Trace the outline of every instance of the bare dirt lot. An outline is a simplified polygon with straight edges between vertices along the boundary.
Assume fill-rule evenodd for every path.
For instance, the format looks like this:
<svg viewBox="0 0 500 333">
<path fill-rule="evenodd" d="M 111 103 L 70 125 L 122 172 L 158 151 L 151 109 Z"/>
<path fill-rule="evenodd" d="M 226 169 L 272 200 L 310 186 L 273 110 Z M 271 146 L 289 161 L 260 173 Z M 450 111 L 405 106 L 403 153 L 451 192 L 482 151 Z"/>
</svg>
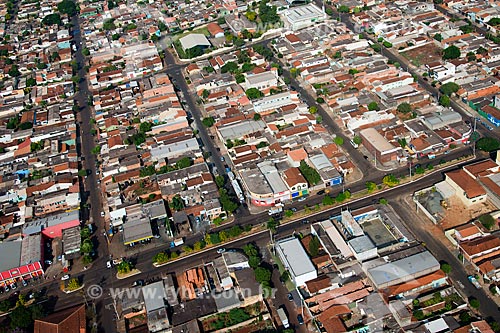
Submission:
<svg viewBox="0 0 500 333">
<path fill-rule="evenodd" d="M 468 208 L 464 206 L 464 205 L 458 197 L 454 196 L 448 199 L 448 207 L 446 210 L 445 216 L 440 223 L 441 228 L 445 230 L 464 224 L 473 219 L 477 218 L 482 215 L 490 212 L 496 209 L 495 206 L 488 201 L 472 206 Z"/>
<path fill-rule="evenodd" d="M 403 52 L 399 53 L 406 58 L 414 65 L 418 67 L 425 65 L 432 62 L 439 61 L 441 58 L 441 52 L 442 50 L 433 43 L 429 43 L 420 47 L 412 49 L 408 51 Z"/>
</svg>

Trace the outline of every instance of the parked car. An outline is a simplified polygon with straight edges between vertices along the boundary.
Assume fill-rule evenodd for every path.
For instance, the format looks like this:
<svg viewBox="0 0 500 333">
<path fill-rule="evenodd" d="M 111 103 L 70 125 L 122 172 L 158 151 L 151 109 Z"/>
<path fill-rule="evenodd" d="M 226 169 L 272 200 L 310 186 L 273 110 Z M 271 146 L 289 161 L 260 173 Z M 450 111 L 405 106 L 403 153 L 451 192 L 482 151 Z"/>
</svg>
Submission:
<svg viewBox="0 0 500 333">
<path fill-rule="evenodd" d="M 107 261 L 106 263 L 106 267 L 109 269 L 112 268 L 112 262 L 111 261 Z"/>
<path fill-rule="evenodd" d="M 311 222 L 307 219 L 304 219 L 300 222 L 303 224 L 308 224 Z"/>
<path fill-rule="evenodd" d="M 144 281 L 143 279 L 139 279 L 139 280 L 134 281 L 132 285 L 133 287 L 138 286 L 144 286 Z"/>
<path fill-rule="evenodd" d="M 104 217 L 105 215 L 104 211 L 101 211 L 100 215 L 102 216 L 100 217 Z"/>
<path fill-rule="evenodd" d="M 304 324 L 304 320 L 302 315 L 300 314 L 297 315 L 297 320 L 299 324 L 299 325 L 303 325 Z"/>
<path fill-rule="evenodd" d="M 46 260 L 43 262 L 47 265 L 51 265 L 52 263 L 52 261 L 50 260 Z"/>
<path fill-rule="evenodd" d="M 306 200 L 306 197 L 302 197 L 297 200 L 298 202 L 302 202 L 302 201 Z"/>
<path fill-rule="evenodd" d="M 27 285 L 28 285 L 26 281 L 23 279 L 22 278 L 22 283 L 25 288 Z"/>
<path fill-rule="evenodd" d="M 219 248 L 217 251 L 218 254 L 221 254 L 225 252 L 227 250 L 224 248 Z"/>
<path fill-rule="evenodd" d="M 291 210 L 291 211 L 295 213 L 296 211 L 297 213 L 297 208 L 293 207 L 289 209 Z"/>
<path fill-rule="evenodd" d="M 64 275 L 61 277 L 61 279 L 62 281 L 67 280 L 70 278 L 70 275 L 68 274 Z"/>
<path fill-rule="evenodd" d="M 287 296 L 287 297 L 289 301 L 293 301 L 293 297 L 292 293 L 288 293 Z"/>
</svg>

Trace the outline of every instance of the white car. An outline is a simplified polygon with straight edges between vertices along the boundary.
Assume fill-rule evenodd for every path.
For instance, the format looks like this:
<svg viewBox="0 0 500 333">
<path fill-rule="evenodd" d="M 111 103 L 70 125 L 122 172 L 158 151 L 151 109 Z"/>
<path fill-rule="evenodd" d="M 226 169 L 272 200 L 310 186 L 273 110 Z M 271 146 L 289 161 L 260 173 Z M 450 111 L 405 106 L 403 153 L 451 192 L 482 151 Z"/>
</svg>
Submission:
<svg viewBox="0 0 500 333">
<path fill-rule="evenodd" d="M 106 263 L 106 267 L 109 269 L 112 268 L 112 262 L 111 261 L 107 261 Z"/>
<path fill-rule="evenodd" d="M 224 248 L 219 248 L 217 251 L 218 254 L 221 254 L 225 252 L 227 250 Z"/>
<path fill-rule="evenodd" d="M 71 277 L 69 276 L 71 275 L 67 274 L 61 277 L 61 279 L 62 281 L 67 280 Z"/>
<path fill-rule="evenodd" d="M 100 215 L 102 216 L 100 217 L 104 217 L 105 215 L 104 211 L 101 211 Z"/>
</svg>

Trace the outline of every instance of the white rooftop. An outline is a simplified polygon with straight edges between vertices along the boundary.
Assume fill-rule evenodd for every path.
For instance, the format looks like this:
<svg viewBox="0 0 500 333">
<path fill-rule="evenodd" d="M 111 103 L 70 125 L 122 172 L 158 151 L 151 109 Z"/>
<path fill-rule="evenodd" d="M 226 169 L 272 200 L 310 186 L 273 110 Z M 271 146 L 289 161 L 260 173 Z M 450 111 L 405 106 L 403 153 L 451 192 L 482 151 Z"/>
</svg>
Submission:
<svg viewBox="0 0 500 333">
<path fill-rule="evenodd" d="M 301 243 L 299 239 L 295 238 L 287 238 L 277 242 L 277 245 L 281 250 L 287 260 L 289 269 L 293 272 L 294 276 L 299 276 L 311 272 L 316 271 L 313 265 Z"/>
<path fill-rule="evenodd" d="M 208 47 L 210 46 L 210 43 L 204 34 L 197 34 L 193 33 L 183 37 L 179 39 L 181 45 L 184 50 L 190 49 L 197 46 Z"/>
</svg>

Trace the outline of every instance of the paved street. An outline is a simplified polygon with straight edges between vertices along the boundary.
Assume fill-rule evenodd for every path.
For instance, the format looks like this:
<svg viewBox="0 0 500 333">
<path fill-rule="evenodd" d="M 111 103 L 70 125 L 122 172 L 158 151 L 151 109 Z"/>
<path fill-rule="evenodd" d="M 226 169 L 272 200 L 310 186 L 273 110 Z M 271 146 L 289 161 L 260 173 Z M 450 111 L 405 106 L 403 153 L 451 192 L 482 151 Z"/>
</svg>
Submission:
<svg viewBox="0 0 500 333">
<path fill-rule="evenodd" d="M 85 182 L 85 190 L 82 194 L 82 202 L 86 201 L 90 204 L 91 210 L 82 209 L 82 221 L 93 221 L 97 230 L 95 234 L 98 257 L 89 269 L 80 273 L 75 272 L 73 277 L 79 277 L 84 281 L 86 288 L 98 283 L 103 289 L 129 287 L 134 280 L 141 279 L 148 280 L 168 272 L 178 272 L 211 260 L 218 255 L 215 248 L 196 253 L 158 268 L 152 267 L 152 257 L 158 252 L 167 248 L 167 243 L 164 247 L 145 250 L 130 258 L 137 263 L 137 267 L 142 273 L 132 278 L 117 280 L 115 276 L 116 269 L 107 269 L 105 263 L 109 256 L 107 244 L 102 234 L 107 229 L 100 215 L 102 208 L 101 198 L 96 175 L 96 157 L 90 152 L 96 144 L 95 138 L 91 133 L 92 110 L 86 103 L 91 94 L 86 80 L 85 59 L 82 53 L 83 43 L 77 17 L 73 17 L 72 21 L 77 32 L 74 36 L 78 49 L 74 57 L 79 65 L 79 75 L 82 79 L 78 85 L 79 91 L 74 97 L 79 106 L 78 115 L 80 134 L 78 150 L 82 158 L 82 168 L 90 170 Z M 186 65 L 176 64 L 173 55 L 165 50 L 166 72 L 185 99 L 186 110 L 191 114 L 199 132 L 198 136 L 204 151 L 211 153 L 213 163 L 220 174 L 225 173 L 224 164 L 221 160 L 221 155 L 201 121 L 203 117 L 185 80 L 183 70 Z M 468 281 L 461 265 L 451 252 L 425 229 L 425 224 L 410 224 L 407 228 L 414 232 L 416 238 L 425 242 L 430 250 L 440 259 L 447 260 L 454 268 L 450 276 L 464 285 L 464 292 L 467 296 L 474 295 L 481 303 L 481 309 L 485 315 L 500 320 L 496 305 L 489 299 L 483 291 L 477 291 Z M 412 221 L 414 215 L 400 198 L 443 179 L 440 172 L 400 188 L 393 189 L 383 194 L 377 194 L 342 206 L 354 209 L 370 204 L 381 197 L 387 198 L 405 221 Z M 348 144 L 348 140 L 334 121 L 323 109 L 319 107 L 319 114 L 323 117 L 323 121 L 330 131 L 343 137 L 346 143 L 343 147 L 363 173 L 366 178 L 348 186 L 351 193 L 364 190 L 366 181 L 379 182 L 386 173 L 375 169 L 371 163 L 356 149 Z M 107 293 L 96 301 L 100 332 L 116 332 L 111 297 Z M 81 292 L 65 295 L 59 289 L 60 280 L 43 282 L 40 287 L 46 287 L 49 294 L 59 296 L 55 309 L 62 309 L 84 301 L 91 301 Z M 240 225 L 254 225 L 264 223 L 269 219 L 267 212 L 251 216 L 246 208 L 240 210 L 234 223 Z M 264 248 L 270 240 L 268 231 L 263 231 L 223 246 L 239 248 L 251 241 Z M 470 147 L 465 147 L 433 160 L 419 160 L 418 163 L 424 166 L 428 163 L 435 165 L 439 164 L 441 159 L 448 161 L 472 152 Z M 293 87 L 309 105 L 317 105 L 315 100 L 286 69 L 283 76 L 289 78 Z M 311 195 L 305 202 L 294 202 L 288 206 L 301 209 L 306 205 L 311 206 L 321 202 L 324 196 Z M 283 237 L 291 234 L 301 225 L 298 221 L 279 227 L 277 237 Z M 339 213 L 340 206 L 314 215 L 308 219 L 313 223 L 327 218 L 332 214 Z M 406 69 L 408 63 L 384 49 L 382 54 L 394 61 L 400 62 Z M 419 76 L 419 83 L 426 89 L 437 96 L 438 91 Z M 192 244 L 201 239 L 202 234 L 196 234 L 186 239 L 186 244 Z M 410 174 L 407 167 L 402 167 L 392 173 L 398 176 Z M 452 106 L 463 115 L 467 114 L 456 101 L 452 101 Z M 342 21 L 352 28 L 348 15 L 341 15 Z M 296 324 L 296 314 L 289 311 L 291 322 Z M 286 294 L 281 290 L 278 302 L 285 301 Z M 493 134 L 485 128 L 478 128 L 483 135 Z M 331 195 L 335 195 L 343 189 L 339 186 L 332 191 Z M 305 325 L 299 328 L 305 333 Z"/>
</svg>

